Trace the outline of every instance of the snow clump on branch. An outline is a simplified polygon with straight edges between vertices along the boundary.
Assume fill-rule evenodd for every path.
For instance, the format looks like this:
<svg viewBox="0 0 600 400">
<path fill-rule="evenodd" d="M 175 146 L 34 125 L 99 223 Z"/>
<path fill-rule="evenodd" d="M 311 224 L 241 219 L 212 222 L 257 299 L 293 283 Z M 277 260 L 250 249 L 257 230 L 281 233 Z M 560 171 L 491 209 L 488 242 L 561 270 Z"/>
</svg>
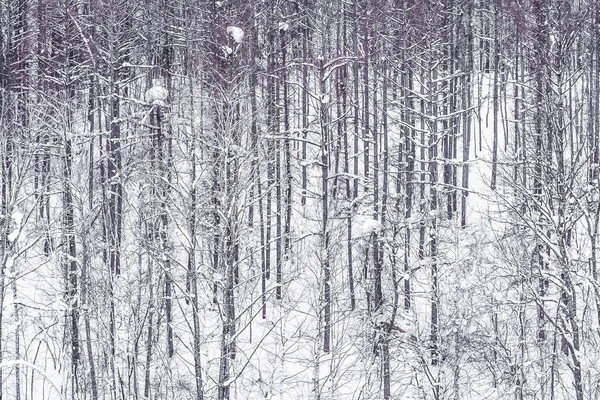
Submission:
<svg viewBox="0 0 600 400">
<path fill-rule="evenodd" d="M 161 106 L 165 106 L 168 96 L 168 90 L 160 85 L 155 85 L 146 91 L 145 96 L 145 100 L 148 104 Z"/>
<path fill-rule="evenodd" d="M 362 232 L 363 236 L 368 236 L 381 230 L 382 227 L 381 224 L 378 220 L 372 219 L 366 219 L 362 225 Z"/>
<path fill-rule="evenodd" d="M 227 46 L 221 46 L 221 50 L 222 50 L 225 57 L 226 57 L 232 54 L 233 53 L 233 49 L 231 47 Z"/>
<path fill-rule="evenodd" d="M 227 28 L 227 32 L 231 37 L 235 43 L 239 44 L 242 43 L 244 37 L 244 33 L 243 29 L 240 28 L 235 26 L 228 26 Z"/>
</svg>

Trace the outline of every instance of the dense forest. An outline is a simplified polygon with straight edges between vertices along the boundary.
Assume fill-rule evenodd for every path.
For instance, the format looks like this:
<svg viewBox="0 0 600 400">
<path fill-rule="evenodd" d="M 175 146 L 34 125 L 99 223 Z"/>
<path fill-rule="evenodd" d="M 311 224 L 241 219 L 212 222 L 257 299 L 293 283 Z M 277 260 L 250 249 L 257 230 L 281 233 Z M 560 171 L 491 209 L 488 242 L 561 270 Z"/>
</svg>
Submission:
<svg viewBox="0 0 600 400">
<path fill-rule="evenodd" d="M 600 2 L 591 0 L 0 0 L 0 399 L 37 400 L 436 399 L 576 399 L 600 399 L 600 286 L 598 260 L 600 237 Z"/>
</svg>

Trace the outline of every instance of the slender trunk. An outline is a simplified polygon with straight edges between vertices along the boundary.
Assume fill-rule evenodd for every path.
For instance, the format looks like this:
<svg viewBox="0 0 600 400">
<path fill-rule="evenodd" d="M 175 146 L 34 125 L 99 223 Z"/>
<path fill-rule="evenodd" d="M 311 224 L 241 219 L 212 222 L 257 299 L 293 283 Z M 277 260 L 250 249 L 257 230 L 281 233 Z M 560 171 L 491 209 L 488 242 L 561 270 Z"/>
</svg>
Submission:
<svg viewBox="0 0 600 400">
<path fill-rule="evenodd" d="M 83 311 L 84 329 L 89 371 L 92 396 L 92 400 L 98 400 L 99 396 L 98 391 L 98 386 L 96 372 L 96 367 L 92 344 L 91 324 L 89 312 L 89 304 L 88 291 L 90 283 L 89 271 L 90 261 L 90 256 L 88 247 L 88 240 L 86 236 L 82 240 L 82 255 L 81 278 L 81 307 Z"/>
<path fill-rule="evenodd" d="M 167 340 L 167 357 L 172 358 L 174 354 L 173 309 L 173 284 L 169 229 L 170 221 L 169 217 L 170 191 L 172 180 L 173 148 L 173 136 L 172 127 L 168 119 L 164 121 L 165 128 L 163 129 L 164 110 L 162 106 L 156 106 L 157 121 L 160 137 L 159 148 L 161 152 L 159 156 L 162 161 L 162 172 L 160 213 L 161 227 L 161 247 L 165 280 L 165 305 Z M 172 93 L 172 68 L 174 52 L 171 35 L 167 30 L 161 33 L 163 37 L 162 60 L 162 66 L 167 93 Z M 175 13 L 169 1 L 165 1 L 163 5 L 165 9 L 165 26 Z"/>
<path fill-rule="evenodd" d="M 98 386 L 96 372 L 96 367 L 92 343 L 91 325 L 88 302 L 88 290 L 90 283 L 89 271 L 90 263 L 90 256 L 88 246 L 89 241 L 87 230 L 85 236 L 82 240 L 81 290 L 81 306 L 83 314 L 85 339 L 92 396 L 92 400 L 98 400 Z M 93 212 L 94 188 L 94 171 L 95 167 L 94 162 L 94 136 L 96 132 L 94 113 L 94 108 L 99 106 L 99 102 L 96 97 L 96 87 L 95 79 L 91 77 L 88 110 L 88 117 L 90 136 L 91 136 L 89 146 L 88 182 L 89 212 Z"/>
<path fill-rule="evenodd" d="M 154 274 L 153 261 L 151 257 L 148 257 L 147 264 L 148 262 L 148 268 L 147 272 L 148 276 L 148 299 L 147 322 L 146 353 L 145 367 L 144 384 L 144 399 L 150 399 L 151 391 L 151 368 L 153 356 L 154 326 L 155 301 L 154 298 Z M 146 233 L 153 235 L 152 228 L 148 229 Z"/>
<path fill-rule="evenodd" d="M 431 315 L 430 334 L 432 365 L 437 365 L 439 361 L 438 346 L 438 334 L 439 328 L 438 321 L 439 303 L 438 263 L 437 254 L 437 217 L 436 215 L 438 208 L 437 192 L 438 168 L 436 159 L 438 155 L 437 145 L 438 139 L 437 128 L 437 122 L 433 120 L 429 141 L 429 165 L 430 187 L 430 202 L 431 221 L 429 239 L 429 256 L 431 260 L 431 291 L 432 295 L 431 304 Z M 437 119 L 438 115 L 438 97 L 437 92 L 438 88 L 437 79 L 437 74 L 435 71 L 432 72 L 430 92 L 431 115 Z"/>
<path fill-rule="evenodd" d="M 196 186 L 197 176 L 197 165 L 196 153 L 197 141 L 195 125 L 190 123 L 190 131 L 189 147 L 188 151 L 190 163 L 190 183 L 191 181 L 188 226 L 191 241 L 188 256 L 188 275 L 190 302 L 192 307 L 193 337 L 194 377 L 196 393 L 195 400 L 204 400 L 204 394 L 202 374 L 201 339 L 201 330 L 199 308 L 198 275 L 197 269 L 196 254 L 198 245 L 197 232 L 197 221 L 196 216 L 198 204 L 198 195 Z M 192 120 L 194 115 L 195 105 L 194 80 L 188 76 L 189 103 Z M 200 136 L 202 137 L 203 132 L 201 128 Z M 200 109 L 202 109 L 202 103 L 200 100 Z M 203 116 L 201 112 L 200 117 L 201 122 Z M 188 67 L 191 73 L 191 64 Z M 188 42 L 187 46 L 188 50 L 190 45 Z"/>
<path fill-rule="evenodd" d="M 467 201 L 469 186 L 469 162 L 471 147 L 470 148 L 471 138 L 471 119 L 472 95 L 471 78 L 473 70 L 473 44 L 472 21 L 472 6 L 468 3 L 466 13 L 466 38 L 467 42 L 465 54 L 465 72 L 462 83 L 463 87 L 462 97 L 463 97 L 462 103 L 466 108 L 466 112 L 463 118 L 462 131 L 463 131 L 462 166 L 462 176 L 461 217 L 461 227 L 466 227 L 467 219 Z"/>
<path fill-rule="evenodd" d="M 353 63 L 353 94 L 354 122 L 353 120 L 354 130 L 353 157 L 353 173 L 354 177 L 353 194 L 352 198 L 355 202 L 358 196 L 359 180 L 359 142 L 360 120 L 360 107 L 359 76 L 358 43 L 359 39 L 358 12 L 358 0 L 353 0 L 353 40 L 352 44 L 353 48 L 353 53 L 355 60 Z"/>
<path fill-rule="evenodd" d="M 310 84 L 308 71 L 309 55 L 310 25 L 309 13 L 310 7 L 309 0 L 304 0 L 304 14 L 302 32 L 302 57 L 303 61 L 302 72 L 302 99 L 301 103 L 302 113 L 302 138 L 304 139 L 302 142 L 302 159 L 303 163 L 302 168 L 302 190 L 301 205 L 306 206 L 307 188 L 307 167 L 305 164 L 307 161 L 307 146 L 306 139 L 308 138 L 309 118 L 309 98 Z"/>
<path fill-rule="evenodd" d="M 320 107 L 321 141 L 320 146 L 322 195 L 321 248 L 320 254 L 323 284 L 323 305 L 324 309 L 323 328 L 323 350 L 326 354 L 331 350 L 331 275 L 329 255 L 329 207 L 328 192 L 329 164 L 328 160 L 329 146 L 329 127 L 327 103 L 321 100 Z M 324 65 L 324 54 L 320 61 L 320 94 L 322 99 L 326 94 L 326 81 Z"/>
<path fill-rule="evenodd" d="M 3 308 L 5 293 L 6 256 L 8 249 L 9 222 L 8 213 L 8 201 L 10 193 L 10 182 L 8 178 L 10 174 L 11 163 L 9 151 L 2 151 L 3 155 L 1 159 L 2 163 L 1 167 L 1 178 L 2 180 L 0 206 L 0 294 L 0 363 L 3 359 L 4 345 L 3 337 L 4 315 Z M 2 374 L 0 374 L 0 400 L 3 398 L 3 384 L 4 382 Z M 6 142 L 1 144 L 5 146 L 5 150 L 8 146 Z"/>
<path fill-rule="evenodd" d="M 0 363 L 3 359 L 4 349 L 4 342 L 3 338 L 4 330 L 4 308 L 5 286 L 6 266 L 7 254 L 9 250 L 9 244 L 8 237 L 10 228 L 9 223 L 10 219 L 9 214 L 11 208 L 9 203 L 12 189 L 12 160 L 13 154 L 12 141 L 11 137 L 3 132 L 2 137 L 4 139 L 0 144 L 3 148 L 1 149 L 0 156 L 1 165 L 0 166 L 1 192 L 0 203 Z M 3 398 L 3 392 L 4 380 L 0 372 L 0 400 Z M 4 93 L 0 93 L 0 99 L 1 103 L 8 102 L 6 97 L 3 98 Z M 3 64 L 0 64 L 0 68 L 2 68 Z M 0 84 L 5 83 L 0 80 Z"/>
<path fill-rule="evenodd" d="M 406 126 L 403 130 L 405 161 L 406 168 L 405 177 L 405 218 L 406 222 L 405 227 L 404 264 L 404 310 L 410 310 L 412 301 L 411 288 L 411 267 L 410 263 L 411 245 L 411 235 L 412 233 L 410 220 L 412 219 L 414 188 L 414 174 L 416 153 L 415 138 L 415 131 L 409 127 L 415 126 L 415 120 L 413 114 L 414 103 L 411 96 L 414 89 L 413 80 L 412 66 L 409 61 L 405 61 L 406 68 L 402 75 L 404 95 L 404 103 L 405 111 L 403 115 Z M 400 193 L 401 177 L 397 177 L 398 185 L 397 192 Z M 400 196 L 396 203 L 396 209 L 400 210 Z"/>
<path fill-rule="evenodd" d="M 108 249 L 105 257 L 109 267 L 108 285 L 109 319 L 109 362 L 110 388 L 112 395 L 116 400 L 116 385 L 117 385 L 115 360 L 116 356 L 116 302 L 114 290 L 115 279 L 120 273 L 120 238 L 122 201 L 121 168 L 121 155 L 120 96 L 121 92 L 118 84 L 119 76 L 117 66 L 113 65 L 111 73 L 110 120 L 108 124 L 110 129 L 106 144 L 107 150 L 107 161 L 105 189 L 105 222 L 104 226 L 106 243 Z"/>
<path fill-rule="evenodd" d="M 283 66 L 282 70 L 283 94 L 283 119 L 285 134 L 284 150 L 285 166 L 284 177 L 285 175 L 285 195 L 284 199 L 285 209 L 285 215 L 283 237 L 284 241 L 283 246 L 283 258 L 284 266 L 288 266 L 291 249 L 291 244 L 292 204 L 292 185 L 293 179 L 291 167 L 291 159 L 290 142 L 291 138 L 289 108 L 289 91 L 287 65 L 286 61 L 287 53 L 286 31 L 282 30 L 282 60 Z M 283 273 L 281 263 L 277 272 L 277 278 L 276 299 L 282 299 L 281 287 L 283 279 Z"/>
<path fill-rule="evenodd" d="M 281 290 L 282 268 L 282 260 L 283 250 L 282 245 L 283 211 L 284 213 L 282 190 L 282 172 L 281 174 L 283 160 L 282 159 L 282 149 L 281 140 L 277 140 L 276 148 L 275 171 L 275 185 L 276 213 L 275 221 L 276 229 L 276 241 L 275 239 L 276 257 L 275 271 L 276 277 L 276 299 L 281 299 Z M 277 90 L 276 88 L 277 97 L 276 101 L 280 105 L 279 92 L 279 84 L 276 84 Z M 284 103 L 287 103 L 287 99 L 284 99 Z M 285 68 L 285 63 L 282 67 Z M 277 124 L 279 124 L 278 119 L 277 120 Z"/>
<path fill-rule="evenodd" d="M 499 0 L 495 0 L 494 13 L 494 61 L 493 84 L 493 134 L 492 157 L 492 162 L 491 181 L 490 186 L 492 190 L 495 190 L 497 185 L 498 142 L 498 111 L 500 106 L 499 103 L 499 66 L 500 54 L 499 31 L 499 22 L 500 14 L 499 5 Z"/>
<path fill-rule="evenodd" d="M 266 207 L 265 224 L 266 222 L 265 237 L 265 269 L 266 279 L 270 279 L 271 269 L 271 251 L 272 229 L 272 190 L 274 186 L 280 184 L 276 180 L 276 171 L 278 159 L 273 159 L 274 152 L 279 153 L 279 146 L 277 137 L 279 132 L 279 122 L 277 106 L 277 88 L 275 75 L 276 49 L 276 42 L 275 33 L 271 31 L 268 36 L 268 43 L 270 51 L 267 57 L 267 75 L 266 92 L 267 120 L 267 131 L 268 131 L 266 160 L 267 170 L 267 186 L 265 195 Z M 275 25 L 274 5 L 270 5 L 268 21 L 271 26 Z"/>
<path fill-rule="evenodd" d="M 383 59 L 382 64 L 382 124 L 383 146 L 383 179 L 381 215 L 381 225 L 385 230 L 387 214 L 387 203 L 389 195 L 389 159 L 388 154 L 389 150 L 388 125 L 388 61 Z M 391 317 L 390 326 L 385 332 L 382 345 L 383 395 L 384 400 L 391 400 L 391 373 L 390 348 L 389 344 L 390 340 L 390 329 L 394 322 L 394 316 Z M 392 281 L 394 289 L 394 313 L 396 312 L 398 301 L 398 284 L 396 274 L 396 263 L 395 260 L 391 266 L 392 274 Z M 378 258 L 379 266 L 378 274 L 381 287 L 384 253 L 385 249 L 381 244 Z M 396 248 L 394 249 L 394 261 L 395 257 Z M 383 301 L 383 294 L 381 300 Z"/>
<path fill-rule="evenodd" d="M 260 175 L 260 170 L 258 173 L 257 183 L 259 204 L 258 203 L 259 211 L 259 219 L 261 247 L 261 295 L 262 315 L 262 319 L 267 319 L 266 282 L 267 278 L 266 267 L 266 235 L 264 221 L 264 211 L 263 206 L 262 187 Z"/>
<path fill-rule="evenodd" d="M 369 75 L 370 51 L 370 27 L 367 26 L 368 16 L 368 2 L 362 2 L 363 11 L 362 20 L 363 58 L 363 79 L 362 83 L 363 95 L 363 124 L 362 128 L 363 150 L 363 174 L 365 185 L 364 191 L 367 195 L 369 191 L 370 159 L 370 144 L 371 138 L 370 111 L 370 79 Z"/>
<path fill-rule="evenodd" d="M 350 145 L 348 135 L 348 69 L 345 64 L 339 71 L 337 88 L 338 92 L 338 98 L 341 99 L 338 106 L 340 122 L 340 133 L 343 138 L 344 155 L 343 166 L 343 171 L 346 177 L 345 181 L 346 191 L 345 193 L 346 201 L 350 202 L 352 198 L 352 193 L 350 173 Z M 354 283 L 353 260 L 352 229 L 352 207 L 348 207 L 348 213 L 346 221 L 347 225 L 346 250 L 347 254 L 347 263 L 348 285 L 350 300 L 350 309 L 354 310 L 356 306 L 356 301 Z M 344 8 L 348 5 L 342 1 L 342 52 L 343 56 L 347 56 L 347 15 L 348 11 Z"/>
<path fill-rule="evenodd" d="M 70 344 L 71 350 L 72 397 L 74 400 L 77 396 L 78 369 L 80 356 L 79 337 L 79 314 L 78 271 L 75 232 L 74 207 L 72 191 L 71 172 L 72 174 L 72 143 L 70 138 L 65 138 L 63 188 L 64 226 L 64 238 L 67 251 L 67 255 L 64 266 L 66 278 L 66 297 L 67 302 L 70 306 L 69 310 L 71 342 Z"/>
<path fill-rule="evenodd" d="M 172 288 L 173 284 L 171 274 L 171 260 L 169 252 L 168 233 L 169 227 L 169 223 L 167 203 L 169 200 L 169 188 L 171 179 L 170 168 L 172 147 L 170 129 L 167 130 L 167 136 L 166 141 L 162 126 L 162 111 L 160 106 L 156 106 L 157 138 L 157 155 L 160 165 L 161 173 L 164 174 L 164 181 L 159 182 L 160 188 L 160 196 L 161 200 L 159 214 L 160 212 L 160 243 L 162 263 L 162 268 L 164 272 L 165 285 L 164 290 L 166 322 L 167 338 L 167 356 L 170 358 L 174 355 L 172 302 Z"/>
<path fill-rule="evenodd" d="M 373 138 L 373 220 L 380 221 L 380 210 L 379 201 L 380 203 L 379 170 L 380 166 L 379 161 L 379 149 L 378 116 L 378 82 L 379 76 L 378 65 L 374 65 L 373 92 L 373 125 L 374 127 L 372 136 Z M 373 276 L 374 286 L 372 311 L 376 312 L 383 302 L 382 279 L 382 275 L 383 263 L 382 254 L 380 250 L 381 244 L 381 229 L 377 229 L 374 233 L 373 238 Z"/>
</svg>

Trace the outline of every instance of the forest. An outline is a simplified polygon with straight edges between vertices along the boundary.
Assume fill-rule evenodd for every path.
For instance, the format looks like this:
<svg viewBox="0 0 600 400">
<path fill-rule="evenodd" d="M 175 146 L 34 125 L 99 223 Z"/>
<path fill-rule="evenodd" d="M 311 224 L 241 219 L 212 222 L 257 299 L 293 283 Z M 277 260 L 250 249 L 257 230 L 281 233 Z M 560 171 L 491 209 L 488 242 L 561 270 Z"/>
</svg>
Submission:
<svg viewBox="0 0 600 400">
<path fill-rule="evenodd" d="M 290 400 L 482 400 L 486 399 L 593 400 L 600 399 L 600 281 L 598 269 L 600 233 L 600 1 L 585 0 L 0 0 L 0 400 Z"/>
</svg>

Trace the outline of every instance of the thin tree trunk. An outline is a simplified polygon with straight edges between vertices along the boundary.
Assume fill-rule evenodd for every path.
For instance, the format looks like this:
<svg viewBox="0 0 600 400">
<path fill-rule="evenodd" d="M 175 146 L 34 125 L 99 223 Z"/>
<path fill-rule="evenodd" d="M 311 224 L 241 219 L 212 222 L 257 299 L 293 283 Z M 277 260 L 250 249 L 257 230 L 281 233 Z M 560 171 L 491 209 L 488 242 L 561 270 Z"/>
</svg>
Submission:
<svg viewBox="0 0 600 400">
<path fill-rule="evenodd" d="M 301 145 L 302 149 L 302 159 L 303 163 L 302 168 L 302 190 L 301 205 L 306 206 L 307 188 L 308 182 L 307 173 L 307 168 L 306 164 L 307 160 L 307 146 L 306 139 L 308 138 L 309 118 L 309 98 L 310 84 L 308 71 L 308 66 L 310 54 L 309 46 L 310 34 L 310 19 L 309 15 L 310 9 L 310 0 L 304 0 L 302 36 L 302 57 L 303 61 L 302 70 L 302 99 L 301 103 L 302 115 L 302 136 L 303 140 Z"/>
<path fill-rule="evenodd" d="M 84 329 L 87 355 L 90 379 L 90 383 L 92 395 L 92 400 L 99 400 L 98 388 L 96 372 L 96 367 L 93 350 L 92 343 L 91 324 L 89 312 L 89 307 L 88 289 L 90 284 L 89 269 L 90 258 L 88 246 L 88 240 L 86 236 L 82 240 L 82 255 L 81 278 L 81 295 L 81 307 L 83 311 Z"/>
<path fill-rule="evenodd" d="M 321 100 L 320 106 L 321 141 L 320 146 L 322 195 L 321 248 L 320 254 L 323 284 L 323 307 L 324 311 L 323 326 L 323 351 L 328 354 L 331 349 L 331 275 L 329 255 L 329 205 L 328 192 L 329 164 L 328 160 L 329 146 L 329 127 L 327 103 Z M 322 100 L 326 94 L 326 81 L 324 65 L 324 54 L 320 61 L 320 92 Z"/>
<path fill-rule="evenodd" d="M 201 338 L 201 330 L 199 310 L 198 274 L 197 269 L 196 254 L 198 245 L 197 232 L 197 220 L 196 216 L 198 204 L 198 197 L 196 184 L 197 178 L 197 162 L 196 155 L 197 139 L 195 126 L 192 122 L 190 125 L 189 153 L 190 167 L 190 180 L 191 184 L 190 193 L 189 218 L 188 218 L 190 241 L 190 246 L 188 256 L 188 280 L 190 287 L 190 302 L 192 306 L 193 336 L 194 376 L 196 393 L 195 400 L 204 400 L 204 393 L 202 373 Z M 194 82 L 191 75 L 188 78 L 189 100 L 190 111 L 193 122 L 194 118 L 195 102 Z M 190 75 L 192 73 L 191 57 L 188 52 L 186 60 L 186 66 Z M 186 36 L 186 49 L 191 53 L 191 46 Z M 190 24 L 191 16 L 186 15 L 187 22 Z M 203 115 L 201 111 L 200 116 L 200 121 L 203 121 Z M 204 132 L 201 127 L 200 136 L 202 137 Z M 202 101 L 200 101 L 200 109 L 202 110 Z M 250 210 L 248 216 L 252 215 Z"/>
<path fill-rule="evenodd" d="M 343 165 L 343 171 L 346 177 L 345 182 L 346 190 L 345 195 L 348 202 L 352 200 L 352 193 L 350 173 L 350 145 L 348 135 L 348 67 L 345 65 L 340 68 L 338 73 L 337 96 L 341 100 L 338 104 L 340 123 L 341 136 L 343 137 L 344 156 Z M 348 213 L 346 221 L 347 225 L 346 248 L 347 262 L 348 286 L 350 298 L 350 309 L 354 310 L 356 306 L 356 300 L 354 284 L 353 259 L 352 230 L 352 207 L 348 207 Z M 347 14 L 350 13 L 346 9 L 347 4 L 342 1 L 342 40 L 342 56 L 347 57 Z"/>
<path fill-rule="evenodd" d="M 431 107 L 432 115 L 437 119 L 433 121 L 429 141 L 429 165 L 430 187 L 430 203 L 431 219 L 429 245 L 429 256 L 431 260 L 431 291 L 432 295 L 431 304 L 431 322 L 430 326 L 431 360 L 432 365 L 437 365 L 439 362 L 438 336 L 439 326 L 438 316 L 439 308 L 438 258 L 437 249 L 437 215 L 438 207 L 437 192 L 438 168 L 436 159 L 438 155 L 437 145 L 438 137 L 437 131 L 438 105 L 438 95 L 437 73 L 433 70 L 430 85 Z"/>
<path fill-rule="evenodd" d="M 466 108 L 466 112 L 463 118 L 463 123 L 462 127 L 463 133 L 462 164 L 462 176 L 461 217 L 461 227 L 465 229 L 467 221 L 467 199 L 469 192 L 469 162 L 471 147 L 471 120 L 472 96 L 471 77 L 473 70 L 473 43 L 472 20 L 472 8 L 471 3 L 468 3 L 466 13 L 466 39 L 465 68 L 465 72 L 463 80 L 463 86 L 462 103 Z"/>
<path fill-rule="evenodd" d="M 381 217 L 379 204 L 380 202 L 379 171 L 380 166 L 379 159 L 379 149 L 380 145 L 379 141 L 378 122 L 378 82 L 379 76 L 378 65 L 374 65 L 373 90 L 373 125 L 374 127 L 372 136 L 373 138 L 373 220 L 380 222 Z M 372 311 L 376 312 L 383 302 L 382 279 L 382 273 L 383 265 L 382 252 L 380 251 L 381 243 L 381 229 L 376 229 L 373 235 L 373 279 L 374 283 Z"/>
<path fill-rule="evenodd" d="M 412 233 L 410 220 L 412 219 L 414 188 L 414 173 L 416 153 L 415 138 L 415 130 L 409 127 L 415 126 L 415 120 L 413 114 L 414 103 L 411 96 L 414 89 L 412 67 L 410 61 L 403 62 L 406 67 L 402 75 L 404 95 L 404 106 L 406 110 L 404 113 L 404 121 L 407 125 L 403 130 L 404 140 L 406 173 L 405 174 L 405 236 L 404 259 L 404 310 L 410 310 L 412 301 L 411 286 L 411 268 L 410 264 L 411 244 L 411 235 Z M 400 197 L 398 197 L 396 204 L 396 209 L 399 210 L 400 206 Z M 399 175 L 397 192 L 400 193 L 400 177 Z M 403 53 L 403 60 L 407 56 Z"/>
<path fill-rule="evenodd" d="M 359 57 L 358 44 L 360 35 L 358 30 L 359 28 L 358 22 L 359 18 L 358 13 L 358 0 L 353 0 L 353 34 L 352 39 L 353 53 L 355 60 L 353 63 L 353 97 L 352 101 L 354 106 L 354 122 L 353 120 L 354 130 L 353 157 L 353 173 L 354 177 L 353 194 L 352 199 L 354 204 L 358 198 L 359 178 L 359 143 L 360 121 L 360 111 L 359 72 Z"/>
<path fill-rule="evenodd" d="M 12 140 L 9 135 L 2 132 L 2 139 L 0 157 L 1 162 L 0 169 L 1 187 L 0 210 L 0 362 L 2 362 L 4 353 L 4 344 L 3 335 L 4 317 L 3 306 L 5 294 L 5 282 L 7 253 L 9 249 L 9 244 L 8 237 L 10 228 L 9 223 L 10 219 L 9 215 L 10 207 L 9 201 L 11 196 L 12 186 L 12 161 L 13 153 Z M 3 106 L 10 101 L 4 95 L 5 92 L 0 94 L 0 105 Z M 0 400 L 3 398 L 3 393 L 4 379 L 0 372 Z M 1 78 L 7 75 L 2 75 L 0 78 L 0 84 L 4 89 L 8 85 Z M 4 64 L 0 63 L 0 68 L 2 68 L 2 72 L 6 72 Z"/>
<path fill-rule="evenodd" d="M 384 237 L 387 215 L 387 203 L 389 196 L 389 155 L 388 120 L 388 87 L 389 83 L 388 74 L 388 60 L 382 60 L 382 124 L 383 146 L 383 180 L 381 213 L 382 237 Z M 391 327 L 394 323 L 394 316 L 392 316 L 389 326 L 384 332 L 382 347 L 383 391 L 383 396 L 384 400 L 391 400 L 391 374 L 390 345 L 389 347 Z M 396 312 L 398 301 L 398 283 L 396 275 L 396 261 L 391 264 L 392 276 L 392 281 L 394 289 L 394 313 Z M 381 287 L 383 265 L 383 261 L 385 250 L 383 244 L 380 246 L 378 259 L 379 263 L 379 269 L 378 273 Z M 396 251 L 394 248 L 394 260 Z M 384 51 L 387 46 L 383 46 Z M 383 294 L 381 301 L 383 304 Z"/>
<path fill-rule="evenodd" d="M 67 255 L 64 266 L 66 278 L 66 294 L 67 302 L 70 306 L 69 310 L 71 343 L 70 342 L 71 358 L 72 399 L 77 398 L 78 369 L 80 356 L 79 337 L 79 312 L 78 271 L 75 232 L 74 207 L 71 185 L 72 161 L 72 143 L 70 138 L 65 138 L 65 144 L 63 185 L 64 229 L 64 238 L 67 251 Z"/>
<path fill-rule="evenodd" d="M 369 193 L 370 159 L 370 139 L 371 135 L 370 116 L 370 81 L 369 77 L 370 49 L 370 38 L 371 34 L 370 29 L 367 24 L 369 14 L 368 1 L 361 2 L 363 10 L 362 21 L 362 29 L 363 63 L 363 80 L 362 84 L 363 94 L 363 124 L 362 128 L 363 150 L 363 174 L 365 185 L 364 191 L 367 195 Z"/>
<path fill-rule="evenodd" d="M 492 190 L 495 190 L 497 185 L 498 143 L 498 113 L 500 105 L 499 104 L 499 75 L 500 46 L 499 39 L 499 22 L 500 15 L 499 4 L 499 0 L 495 0 L 494 7 L 494 62 L 493 85 L 493 134 L 492 157 L 492 162 L 491 181 L 490 186 Z"/>
<path fill-rule="evenodd" d="M 285 196 L 284 200 L 285 208 L 285 215 L 283 237 L 284 235 L 283 252 L 283 258 L 284 266 L 288 266 L 291 250 L 291 244 L 292 204 L 292 185 L 293 179 L 291 165 L 291 155 L 290 146 L 291 134 L 290 129 L 288 76 L 286 58 L 287 60 L 287 53 L 286 30 L 281 30 L 282 38 L 282 62 L 283 66 L 282 70 L 283 94 L 283 119 L 285 134 L 284 150 L 285 166 Z M 277 278 L 276 299 L 282 299 L 282 290 L 281 286 L 283 281 L 283 273 L 281 263 L 277 272 Z"/>
</svg>

